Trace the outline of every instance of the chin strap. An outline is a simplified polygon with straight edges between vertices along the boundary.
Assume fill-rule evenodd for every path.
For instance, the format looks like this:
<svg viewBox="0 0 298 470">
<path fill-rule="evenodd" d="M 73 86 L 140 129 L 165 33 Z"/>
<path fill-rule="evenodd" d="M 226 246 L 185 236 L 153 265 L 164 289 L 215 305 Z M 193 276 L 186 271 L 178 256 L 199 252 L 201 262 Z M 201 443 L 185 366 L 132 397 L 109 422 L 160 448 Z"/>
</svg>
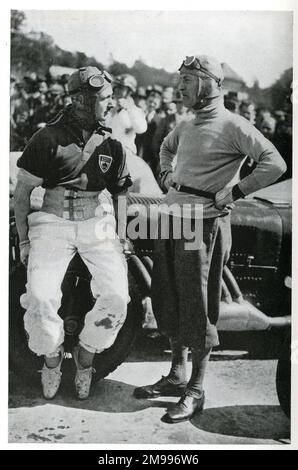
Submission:
<svg viewBox="0 0 298 470">
<path fill-rule="evenodd" d="M 112 128 L 104 126 L 101 124 L 99 124 L 95 130 L 95 134 L 96 133 L 100 135 L 102 135 L 106 132 L 110 133 L 111 135 L 112 131 Z"/>
<path fill-rule="evenodd" d="M 196 104 L 195 104 L 193 108 L 195 111 L 201 109 L 208 104 L 206 99 L 207 97 L 206 95 L 206 91 L 204 86 L 204 82 L 202 78 L 198 76 L 198 86 L 199 84 L 197 95 L 198 100 Z"/>
<path fill-rule="evenodd" d="M 221 91 L 210 87 L 210 84 L 202 78 L 198 76 L 199 84 L 198 92 L 197 94 L 198 100 L 194 107 L 192 108 L 196 111 L 198 111 L 202 109 L 210 104 L 219 97 L 221 96 Z"/>
</svg>

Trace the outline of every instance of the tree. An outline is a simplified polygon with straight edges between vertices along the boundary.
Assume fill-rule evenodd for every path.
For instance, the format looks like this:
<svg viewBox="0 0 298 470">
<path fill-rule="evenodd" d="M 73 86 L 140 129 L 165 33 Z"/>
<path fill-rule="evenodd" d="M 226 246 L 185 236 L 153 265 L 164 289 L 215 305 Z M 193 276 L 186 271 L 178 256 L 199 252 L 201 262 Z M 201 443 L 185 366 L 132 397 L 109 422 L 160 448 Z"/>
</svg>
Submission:
<svg viewBox="0 0 298 470">
<path fill-rule="evenodd" d="M 290 69 L 285 70 L 279 79 L 270 87 L 270 91 L 272 102 L 274 109 L 284 109 L 287 102 L 291 93 L 291 87 L 293 79 L 293 68 L 288 68 Z"/>
<path fill-rule="evenodd" d="M 26 18 L 24 12 L 19 10 L 11 10 L 11 33 L 13 34 L 19 32 L 20 32 L 22 26 Z"/>
<path fill-rule="evenodd" d="M 139 85 L 144 86 L 152 85 L 157 84 L 163 86 L 173 86 L 176 78 L 177 74 L 168 72 L 163 69 L 158 69 L 147 65 L 141 60 L 139 59 L 135 61 L 133 67 L 128 72 L 135 76 L 137 80 Z"/>
<path fill-rule="evenodd" d="M 115 62 L 110 65 L 109 70 L 112 75 L 115 76 L 125 73 L 130 73 L 130 69 L 129 68 L 126 64 L 115 61 Z"/>
<path fill-rule="evenodd" d="M 45 74 L 49 67 L 53 63 L 54 55 L 54 50 L 52 38 L 46 35 L 40 35 L 38 40 L 27 36 L 22 33 L 16 35 L 12 38 L 11 45 L 11 66 L 18 74 L 22 74 L 34 71 L 38 74 Z"/>
<path fill-rule="evenodd" d="M 254 103 L 258 107 L 263 107 L 273 110 L 284 110 L 290 94 L 291 92 L 291 86 L 293 78 L 293 68 L 288 68 L 290 69 L 285 70 L 281 76 L 276 80 L 274 84 L 269 87 L 263 89 L 259 87 L 259 84 L 257 80 L 254 83 L 252 87 L 245 89 L 248 93 L 250 98 Z"/>
<path fill-rule="evenodd" d="M 76 63 L 75 67 L 77 68 L 86 67 L 88 64 L 88 58 L 84 52 L 77 52 L 76 55 Z"/>
</svg>

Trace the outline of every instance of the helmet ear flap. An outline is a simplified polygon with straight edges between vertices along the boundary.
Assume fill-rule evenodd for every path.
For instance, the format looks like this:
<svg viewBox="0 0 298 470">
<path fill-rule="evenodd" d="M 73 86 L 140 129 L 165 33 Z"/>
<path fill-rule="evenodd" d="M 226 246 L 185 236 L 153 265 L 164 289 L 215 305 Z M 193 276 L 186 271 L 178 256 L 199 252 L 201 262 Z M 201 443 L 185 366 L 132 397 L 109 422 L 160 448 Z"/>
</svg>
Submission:
<svg viewBox="0 0 298 470">
<path fill-rule="evenodd" d="M 84 91 L 83 91 L 81 95 L 82 95 L 84 109 L 84 113 L 88 122 L 94 124 L 96 123 L 95 112 L 96 94 L 91 94 L 86 90 Z"/>
<path fill-rule="evenodd" d="M 194 109 L 199 109 L 204 105 L 206 104 L 206 97 L 207 99 L 210 93 L 209 85 L 207 85 L 211 82 L 205 80 L 201 77 L 198 76 L 198 83 L 197 98 L 197 102 L 195 106 L 194 105 Z"/>
<path fill-rule="evenodd" d="M 198 102 L 202 99 L 203 81 L 202 78 L 199 76 L 197 76 L 198 86 L 197 92 L 197 96 Z"/>
<path fill-rule="evenodd" d="M 84 90 L 81 90 L 71 95 L 72 103 L 81 108 L 85 106 L 86 99 L 85 94 L 83 91 Z"/>
</svg>

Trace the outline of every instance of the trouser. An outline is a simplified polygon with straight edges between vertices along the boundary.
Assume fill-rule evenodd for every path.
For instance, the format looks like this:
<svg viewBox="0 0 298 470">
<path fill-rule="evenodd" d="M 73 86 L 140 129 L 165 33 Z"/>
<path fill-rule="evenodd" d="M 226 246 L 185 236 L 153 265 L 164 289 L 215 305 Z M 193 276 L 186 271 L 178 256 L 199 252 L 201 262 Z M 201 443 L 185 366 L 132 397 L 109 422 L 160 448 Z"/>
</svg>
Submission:
<svg viewBox="0 0 298 470">
<path fill-rule="evenodd" d="M 21 298 L 21 304 L 26 310 L 24 317 L 24 325 L 29 337 L 29 348 L 38 355 L 45 355 L 54 353 L 64 340 L 64 334 L 63 321 L 57 313 L 60 306 L 62 297 L 61 284 L 68 266 L 77 251 L 86 265 L 92 277 L 91 284 L 91 290 L 96 301 L 93 307 L 86 315 L 83 329 L 79 336 L 79 343 L 90 352 L 100 352 L 113 344 L 121 327 L 125 320 L 129 298 L 128 291 L 127 268 L 121 245 L 115 234 L 112 215 L 111 223 L 107 223 L 107 218 L 99 218 L 95 217 L 81 222 L 71 221 L 43 212 L 39 212 L 28 215 L 30 248 L 26 292 Z"/>
<path fill-rule="evenodd" d="M 179 239 L 173 239 L 173 217 L 170 217 L 170 239 L 157 239 L 155 250 L 152 281 L 152 303 L 159 330 L 165 335 L 178 341 L 183 345 L 203 350 L 219 345 L 216 323 L 218 319 L 221 295 L 221 288 L 223 268 L 228 259 L 231 246 L 231 236 L 230 215 L 203 220 L 202 231 L 202 243 L 200 249 L 187 250 L 185 243 L 190 242 L 183 237 Z"/>
</svg>

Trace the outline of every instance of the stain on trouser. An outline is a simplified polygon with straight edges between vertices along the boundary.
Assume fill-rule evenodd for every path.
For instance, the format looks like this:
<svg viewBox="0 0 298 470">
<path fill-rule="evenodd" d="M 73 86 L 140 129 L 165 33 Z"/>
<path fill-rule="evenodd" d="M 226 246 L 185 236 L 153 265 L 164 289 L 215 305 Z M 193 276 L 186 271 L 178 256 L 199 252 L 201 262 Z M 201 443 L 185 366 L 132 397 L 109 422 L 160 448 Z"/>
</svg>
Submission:
<svg viewBox="0 0 298 470">
<path fill-rule="evenodd" d="M 63 320 L 58 316 L 62 296 L 61 285 L 68 266 L 75 253 L 78 252 L 89 270 L 92 277 L 91 284 L 92 293 L 96 301 L 92 309 L 86 314 L 84 327 L 79 337 L 80 344 L 91 352 L 100 352 L 113 344 L 121 327 L 125 320 L 129 298 L 128 293 L 127 267 L 120 243 L 118 239 L 98 239 L 98 233 L 104 234 L 103 225 L 104 219 L 94 218 L 81 222 L 68 221 L 51 214 L 39 212 L 29 215 L 29 229 L 30 249 L 28 267 L 28 280 L 25 293 L 21 298 L 21 304 L 26 310 L 24 317 L 24 325 L 29 337 L 29 348 L 38 355 L 46 355 L 55 352 L 64 340 Z M 110 237 L 113 227 L 109 227 Z"/>
</svg>

